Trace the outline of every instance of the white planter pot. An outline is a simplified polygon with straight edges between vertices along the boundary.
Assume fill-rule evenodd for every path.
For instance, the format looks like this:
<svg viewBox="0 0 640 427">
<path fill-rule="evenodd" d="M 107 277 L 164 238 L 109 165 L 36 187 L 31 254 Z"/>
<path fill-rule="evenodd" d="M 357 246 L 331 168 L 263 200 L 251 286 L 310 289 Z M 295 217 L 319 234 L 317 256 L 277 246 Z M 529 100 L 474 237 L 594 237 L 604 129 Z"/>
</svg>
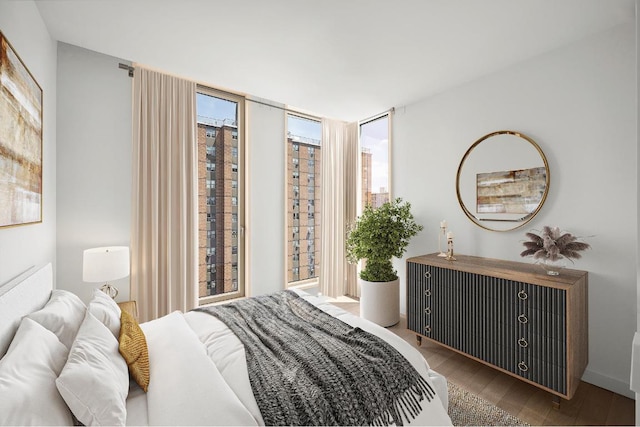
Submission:
<svg viewBox="0 0 640 427">
<path fill-rule="evenodd" d="M 371 282 L 359 279 L 361 295 L 360 298 L 360 316 L 365 319 L 384 327 L 392 326 L 399 322 L 399 279 L 389 282 Z"/>
</svg>

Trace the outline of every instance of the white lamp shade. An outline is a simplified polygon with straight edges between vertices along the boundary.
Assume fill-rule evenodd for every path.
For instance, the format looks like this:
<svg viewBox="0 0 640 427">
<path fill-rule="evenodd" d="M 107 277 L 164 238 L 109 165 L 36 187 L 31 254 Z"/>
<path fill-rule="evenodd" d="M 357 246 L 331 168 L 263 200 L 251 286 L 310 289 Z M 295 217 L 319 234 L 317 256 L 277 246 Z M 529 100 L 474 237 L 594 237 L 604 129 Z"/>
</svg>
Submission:
<svg viewBox="0 0 640 427">
<path fill-rule="evenodd" d="M 110 247 L 104 247 L 88 249 L 83 252 L 83 281 L 88 282 L 106 282 L 126 277 L 129 275 L 130 261 L 130 256 L 129 247 L 123 246 L 114 246 Z"/>
</svg>

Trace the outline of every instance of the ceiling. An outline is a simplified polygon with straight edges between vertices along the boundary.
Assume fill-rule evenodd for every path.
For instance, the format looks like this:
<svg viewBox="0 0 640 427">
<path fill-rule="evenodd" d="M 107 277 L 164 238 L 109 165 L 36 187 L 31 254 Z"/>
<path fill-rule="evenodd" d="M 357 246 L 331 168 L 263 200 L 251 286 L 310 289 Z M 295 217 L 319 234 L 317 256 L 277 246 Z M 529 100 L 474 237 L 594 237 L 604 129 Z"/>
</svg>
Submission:
<svg viewBox="0 0 640 427">
<path fill-rule="evenodd" d="M 635 22 L 635 0 L 140 0 L 35 0 L 41 15 L 54 39 L 145 65 L 217 87 L 284 104 L 314 114 L 351 121 L 365 118 L 391 108 L 408 104 L 588 36 L 625 23 Z"/>
</svg>

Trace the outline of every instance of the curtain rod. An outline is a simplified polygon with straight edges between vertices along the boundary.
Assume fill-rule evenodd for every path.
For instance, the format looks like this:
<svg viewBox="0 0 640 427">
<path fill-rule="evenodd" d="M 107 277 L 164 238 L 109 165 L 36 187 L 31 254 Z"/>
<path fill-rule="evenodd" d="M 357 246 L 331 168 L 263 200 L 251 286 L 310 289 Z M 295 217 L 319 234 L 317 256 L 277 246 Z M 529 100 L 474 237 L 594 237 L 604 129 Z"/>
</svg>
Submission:
<svg viewBox="0 0 640 427">
<path fill-rule="evenodd" d="M 322 120 L 322 117 L 321 117 L 311 114 L 290 109 L 289 108 L 271 104 L 253 99 L 244 97 L 246 100 L 254 103 L 263 105 L 274 108 L 280 109 L 284 111 L 299 115 L 304 116 L 308 118 L 314 118 L 312 119 Z"/>
<path fill-rule="evenodd" d="M 320 120 L 323 118 L 315 115 L 290 109 L 286 107 L 275 105 L 257 100 L 244 96 L 244 99 L 247 101 L 266 106 L 283 110 L 284 111 L 293 113 Z M 392 107 L 391 109 L 379 114 L 360 121 L 358 122 L 361 124 L 377 119 L 385 114 L 391 113 L 395 110 Z M 133 77 L 134 67 L 123 63 L 119 63 L 119 68 L 122 69 L 127 70 L 129 77 Z M 239 94 L 216 88 L 209 88 L 219 92 L 235 96 Z M 207 86 L 196 83 L 196 84 L 205 87 Z"/>
<path fill-rule="evenodd" d="M 389 114 L 389 115 L 395 112 L 395 107 L 391 107 L 390 109 L 383 112 L 358 121 L 359 125 L 362 125 L 376 120 L 384 116 L 385 115 Z"/>
<path fill-rule="evenodd" d="M 119 63 L 119 68 L 122 69 L 128 70 L 128 73 L 129 77 L 133 77 L 134 67 L 131 66 L 123 63 Z"/>
</svg>

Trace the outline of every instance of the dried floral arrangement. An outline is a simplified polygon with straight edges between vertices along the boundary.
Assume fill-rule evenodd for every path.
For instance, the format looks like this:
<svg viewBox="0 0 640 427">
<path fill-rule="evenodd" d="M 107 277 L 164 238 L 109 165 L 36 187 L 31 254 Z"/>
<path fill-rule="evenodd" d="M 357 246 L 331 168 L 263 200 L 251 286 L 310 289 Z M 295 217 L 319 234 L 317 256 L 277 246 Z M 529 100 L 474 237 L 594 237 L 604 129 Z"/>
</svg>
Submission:
<svg viewBox="0 0 640 427">
<path fill-rule="evenodd" d="M 579 252 L 591 248 L 589 244 L 578 241 L 578 238 L 571 234 L 566 232 L 562 232 L 559 227 L 554 227 L 544 226 L 541 235 L 530 232 L 525 234 L 530 240 L 522 243 L 527 249 L 520 254 L 522 257 L 531 256 L 536 259 L 555 261 L 565 258 L 570 260 L 582 258 Z"/>
</svg>

